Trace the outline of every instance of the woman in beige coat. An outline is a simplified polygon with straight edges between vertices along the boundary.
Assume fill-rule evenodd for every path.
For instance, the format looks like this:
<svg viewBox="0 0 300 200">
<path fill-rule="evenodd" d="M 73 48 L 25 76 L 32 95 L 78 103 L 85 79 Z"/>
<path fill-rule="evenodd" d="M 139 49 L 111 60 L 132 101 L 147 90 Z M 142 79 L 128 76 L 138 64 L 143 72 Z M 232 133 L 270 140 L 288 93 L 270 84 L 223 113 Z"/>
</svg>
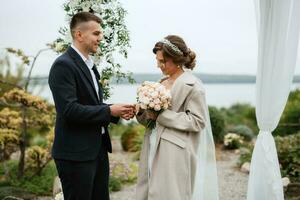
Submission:
<svg viewBox="0 0 300 200">
<path fill-rule="evenodd" d="M 201 82 L 190 72 L 195 66 L 195 53 L 188 48 L 182 38 L 173 34 L 156 43 L 153 51 L 156 55 L 158 66 L 167 77 L 160 82 L 171 92 L 171 107 L 158 115 L 148 110 L 141 110 L 136 116 L 138 121 L 143 124 L 149 119 L 156 119 L 156 127 L 153 129 L 147 129 L 145 135 L 143 146 L 141 153 L 137 189 L 137 200 L 217 200 L 218 196 L 215 163 L 214 146 L 211 132 L 208 112 L 205 100 L 205 93 Z M 202 133 L 205 136 L 200 143 Z M 200 160 L 204 160 L 202 169 Z M 201 144 L 205 148 L 200 148 Z M 207 151 L 207 146 L 211 147 Z M 206 128 L 208 123 L 209 130 Z M 199 181 L 196 177 L 200 177 Z"/>
</svg>

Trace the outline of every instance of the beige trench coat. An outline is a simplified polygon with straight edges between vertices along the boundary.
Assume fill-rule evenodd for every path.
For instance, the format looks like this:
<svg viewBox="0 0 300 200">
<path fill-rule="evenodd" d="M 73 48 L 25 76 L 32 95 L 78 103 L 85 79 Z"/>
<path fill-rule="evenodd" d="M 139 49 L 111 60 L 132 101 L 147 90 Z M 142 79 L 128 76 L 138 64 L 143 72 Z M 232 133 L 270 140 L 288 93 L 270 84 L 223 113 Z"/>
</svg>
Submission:
<svg viewBox="0 0 300 200">
<path fill-rule="evenodd" d="M 199 145 L 199 135 L 204 127 L 205 106 L 205 93 L 201 82 L 194 76 L 190 72 L 186 71 L 176 79 L 172 87 L 171 92 L 172 99 L 171 102 L 172 106 L 160 114 L 157 119 L 157 141 L 155 147 L 156 151 L 151 169 L 151 174 L 148 179 L 148 171 L 149 137 L 152 130 L 146 130 L 143 146 L 141 152 L 137 188 L 137 200 L 191 200 L 195 178 L 197 166 L 197 149 Z M 144 119 L 141 116 L 137 116 L 138 121 L 142 123 Z"/>
</svg>

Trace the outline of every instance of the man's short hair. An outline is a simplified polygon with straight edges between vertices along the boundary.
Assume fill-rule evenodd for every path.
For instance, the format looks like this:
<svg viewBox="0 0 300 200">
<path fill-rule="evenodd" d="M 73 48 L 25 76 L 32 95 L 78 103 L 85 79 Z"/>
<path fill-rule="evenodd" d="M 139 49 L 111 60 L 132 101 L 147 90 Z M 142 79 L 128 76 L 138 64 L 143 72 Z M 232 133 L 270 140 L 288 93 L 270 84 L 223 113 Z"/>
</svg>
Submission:
<svg viewBox="0 0 300 200">
<path fill-rule="evenodd" d="M 102 20 L 97 16 L 89 12 L 80 12 L 76 14 L 72 17 L 70 24 L 70 29 L 72 37 L 74 37 L 74 35 L 73 35 L 75 30 L 80 23 L 88 22 L 90 21 L 94 21 L 100 24 L 101 24 Z"/>
</svg>

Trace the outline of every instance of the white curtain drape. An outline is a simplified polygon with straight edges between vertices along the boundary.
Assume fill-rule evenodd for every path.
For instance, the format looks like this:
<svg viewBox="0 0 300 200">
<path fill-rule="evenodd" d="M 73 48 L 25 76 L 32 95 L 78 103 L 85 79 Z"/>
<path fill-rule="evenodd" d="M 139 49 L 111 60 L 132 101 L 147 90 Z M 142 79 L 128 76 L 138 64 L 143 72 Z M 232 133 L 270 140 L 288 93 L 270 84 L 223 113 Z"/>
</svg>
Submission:
<svg viewBox="0 0 300 200">
<path fill-rule="evenodd" d="M 258 34 L 258 65 L 256 87 L 256 117 L 260 131 L 255 145 L 252 157 L 248 187 L 247 200 L 284 200 L 282 183 L 276 148 L 273 137 L 271 133 L 277 126 L 286 103 L 289 94 L 297 58 L 297 51 L 299 38 L 300 16 L 300 0 L 255 0 Z"/>
</svg>

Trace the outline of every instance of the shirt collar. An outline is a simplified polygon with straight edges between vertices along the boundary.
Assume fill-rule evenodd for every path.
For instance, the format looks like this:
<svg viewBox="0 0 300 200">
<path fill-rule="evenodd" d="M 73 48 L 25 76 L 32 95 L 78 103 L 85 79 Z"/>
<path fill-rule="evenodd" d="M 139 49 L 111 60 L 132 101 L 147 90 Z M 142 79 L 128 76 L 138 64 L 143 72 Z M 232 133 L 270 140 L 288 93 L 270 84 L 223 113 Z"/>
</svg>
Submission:
<svg viewBox="0 0 300 200">
<path fill-rule="evenodd" d="M 90 57 L 86 58 L 72 43 L 71 46 L 78 54 L 79 54 L 83 61 L 87 64 L 88 68 L 92 69 L 92 68 L 94 64 L 91 58 Z"/>
</svg>

